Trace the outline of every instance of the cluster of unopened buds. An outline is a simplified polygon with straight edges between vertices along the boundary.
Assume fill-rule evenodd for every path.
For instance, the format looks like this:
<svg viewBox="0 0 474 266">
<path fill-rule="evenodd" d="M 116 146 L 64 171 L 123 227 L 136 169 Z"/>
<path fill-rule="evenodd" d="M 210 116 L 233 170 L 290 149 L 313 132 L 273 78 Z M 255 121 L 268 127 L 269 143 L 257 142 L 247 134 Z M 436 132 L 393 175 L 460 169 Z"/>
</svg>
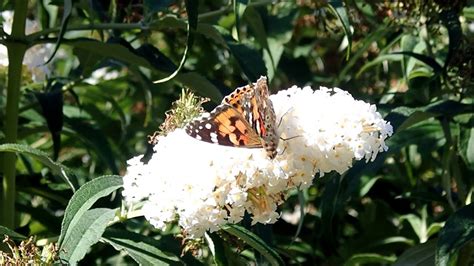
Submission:
<svg viewBox="0 0 474 266">
<path fill-rule="evenodd" d="M 305 189 L 311 185 L 315 176 L 321 176 L 332 171 L 343 173 L 351 167 L 354 160 L 374 160 L 378 153 L 388 150 L 384 140 L 392 134 L 392 127 L 376 110 L 376 106 L 355 99 L 347 92 L 337 88 L 320 87 L 317 91 L 307 87 L 301 88 L 294 86 L 269 96 L 275 116 L 274 130 L 279 139 L 275 158 L 270 158 L 264 148 L 247 148 L 217 145 L 191 137 L 183 128 L 178 128 L 158 138 L 151 158 L 147 163 L 143 162 L 143 156 L 138 156 L 128 161 L 127 173 L 124 177 L 124 187 L 123 194 L 125 201 L 131 204 L 143 202 L 142 213 L 153 226 L 164 230 L 168 223 L 177 221 L 188 237 L 193 238 L 201 237 L 208 230 L 212 232 L 218 230 L 223 224 L 240 222 L 247 211 L 254 223 L 275 223 L 281 215 L 277 211 L 277 206 L 282 203 L 288 190 L 296 188 Z M 203 125 L 212 129 L 215 125 Z M 215 140 L 222 136 L 212 135 Z M 204 115 L 204 117 L 211 117 L 213 113 Z M 245 110 L 253 106 L 242 106 Z M 228 114 L 229 121 L 234 118 Z M 229 126 L 224 129 L 235 129 Z M 230 115 L 237 111 L 231 110 Z M 259 125 L 265 131 L 264 125 Z M 221 112 L 230 108 L 226 107 Z"/>
</svg>

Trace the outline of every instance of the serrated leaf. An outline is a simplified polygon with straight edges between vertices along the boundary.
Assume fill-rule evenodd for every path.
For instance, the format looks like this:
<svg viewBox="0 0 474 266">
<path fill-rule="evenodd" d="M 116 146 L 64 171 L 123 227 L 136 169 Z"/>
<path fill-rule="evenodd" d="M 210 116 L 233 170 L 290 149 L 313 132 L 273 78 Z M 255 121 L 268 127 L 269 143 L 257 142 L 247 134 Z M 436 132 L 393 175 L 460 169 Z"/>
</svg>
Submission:
<svg viewBox="0 0 474 266">
<path fill-rule="evenodd" d="M 79 217 L 76 223 L 70 227 L 70 232 L 64 239 L 61 245 L 60 252 L 60 258 L 74 265 L 85 256 L 90 247 L 99 241 L 106 228 L 108 223 L 113 219 L 117 211 L 116 209 L 99 208 L 88 210 L 81 214 L 75 214 Z"/>
<path fill-rule="evenodd" d="M 63 240 L 70 236 L 72 228 L 74 228 L 80 218 L 98 199 L 108 195 L 112 192 L 121 187 L 123 183 L 121 176 L 103 176 L 92 180 L 80 187 L 78 191 L 73 195 L 66 208 L 61 227 L 61 233 L 58 242 L 61 247 Z"/>
<path fill-rule="evenodd" d="M 50 168 L 53 174 L 60 176 L 71 188 L 73 192 L 76 190 L 77 182 L 72 171 L 65 166 L 50 159 L 47 154 L 40 150 L 32 148 L 26 145 L 18 144 L 2 144 L 0 147 L 0 152 L 13 152 L 20 153 L 24 155 L 28 155 L 35 158 L 49 168 Z"/>
<path fill-rule="evenodd" d="M 474 239 L 474 203 L 464 206 L 449 217 L 439 235 L 436 252 L 436 265 L 448 265 L 456 252 L 465 244 Z"/>
<path fill-rule="evenodd" d="M 7 235 L 13 239 L 19 240 L 23 240 L 27 238 L 27 237 L 12 230 L 6 227 L 0 225 L 0 236 L 3 238 L 4 235 Z"/>
<path fill-rule="evenodd" d="M 141 265 L 167 265 L 180 262 L 180 259 L 174 254 L 159 249 L 160 243 L 159 241 L 151 237 L 123 230 L 108 228 L 105 232 L 102 237 L 103 240 L 111 245 L 117 250 L 121 250 L 125 252 Z"/>
<path fill-rule="evenodd" d="M 269 246 L 261 239 L 259 237 L 248 230 L 242 227 L 237 225 L 233 225 L 229 224 L 222 227 L 222 230 L 226 231 L 226 232 L 239 238 L 247 244 L 256 250 L 262 255 L 266 258 L 271 265 L 284 265 L 283 261 L 276 251 Z"/>
</svg>

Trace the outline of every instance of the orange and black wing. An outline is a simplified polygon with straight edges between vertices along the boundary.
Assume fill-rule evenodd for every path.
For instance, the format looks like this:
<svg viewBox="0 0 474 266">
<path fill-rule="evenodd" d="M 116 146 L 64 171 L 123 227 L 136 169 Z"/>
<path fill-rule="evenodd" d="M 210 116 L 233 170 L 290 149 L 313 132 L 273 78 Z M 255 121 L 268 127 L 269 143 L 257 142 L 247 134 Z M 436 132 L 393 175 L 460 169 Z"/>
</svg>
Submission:
<svg viewBox="0 0 474 266">
<path fill-rule="evenodd" d="M 261 148 L 262 146 L 261 139 L 239 110 L 230 105 L 222 104 L 214 109 L 211 113 L 191 122 L 186 126 L 185 130 L 187 134 L 199 140 L 220 145 L 237 147 L 254 148 Z"/>
</svg>

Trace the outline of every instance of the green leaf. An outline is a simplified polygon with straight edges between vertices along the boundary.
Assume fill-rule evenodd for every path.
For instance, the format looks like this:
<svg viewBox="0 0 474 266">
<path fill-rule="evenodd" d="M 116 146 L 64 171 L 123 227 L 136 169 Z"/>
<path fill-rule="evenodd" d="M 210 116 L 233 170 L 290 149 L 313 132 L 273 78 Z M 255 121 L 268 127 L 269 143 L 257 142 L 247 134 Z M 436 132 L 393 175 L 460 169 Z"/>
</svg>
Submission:
<svg viewBox="0 0 474 266">
<path fill-rule="evenodd" d="M 437 242 L 434 239 L 425 243 L 417 245 L 406 250 L 397 260 L 393 266 L 403 266 L 407 265 L 420 266 L 430 266 L 435 265 L 435 250 Z"/>
<path fill-rule="evenodd" d="M 360 70 L 356 73 L 356 77 L 358 78 L 363 73 L 372 67 L 373 67 L 384 62 L 385 61 L 401 61 L 403 58 L 403 56 L 395 54 L 384 54 L 380 55 L 371 61 L 368 62 L 362 66 Z"/>
<path fill-rule="evenodd" d="M 55 162 L 47 156 L 47 154 L 40 150 L 32 148 L 26 145 L 20 144 L 2 144 L 0 147 L 0 152 L 13 152 L 20 153 L 24 155 L 28 155 L 33 157 L 42 163 L 49 168 L 50 168 L 53 173 L 54 174 L 61 177 L 71 188 L 75 192 L 77 185 L 77 181 L 74 175 L 71 170 L 70 170 L 65 166 L 59 163 Z"/>
<path fill-rule="evenodd" d="M 17 233 L 14 231 L 6 227 L 0 225 L 0 236 L 2 236 L 2 239 L 4 235 L 7 235 L 13 239 L 22 240 L 26 239 L 27 237 L 21 234 Z"/>
<path fill-rule="evenodd" d="M 70 264 L 75 264 L 85 256 L 91 246 L 99 241 L 106 228 L 108 223 L 113 219 L 118 209 L 97 208 L 89 210 L 79 215 L 76 215 L 77 219 L 77 223 L 70 227 L 70 234 L 65 237 L 60 248 L 60 258 L 67 261 Z"/>
<path fill-rule="evenodd" d="M 460 132 L 459 143 L 459 151 L 462 158 L 466 164 L 468 168 L 474 170 L 474 128 L 472 127 L 465 127 L 467 128 L 462 128 Z"/>
<path fill-rule="evenodd" d="M 237 37 L 239 41 L 240 39 L 240 34 L 241 18 L 246 10 L 248 4 L 248 0 L 234 0 L 233 3 L 233 11 L 235 18 L 235 26 L 237 33 Z"/>
<path fill-rule="evenodd" d="M 227 42 L 228 46 L 233 56 L 234 56 L 243 72 L 247 77 L 250 81 L 254 82 L 261 76 L 266 76 L 267 70 L 261 54 L 256 50 L 246 45 L 233 42 Z"/>
<path fill-rule="evenodd" d="M 463 11 L 462 9 L 463 15 L 467 20 L 474 20 L 474 6 L 470 6 L 468 7 L 464 7 Z"/>
<path fill-rule="evenodd" d="M 198 20 L 198 1 L 189 0 L 185 0 L 186 9 L 188 16 L 187 34 L 187 38 L 185 50 L 179 65 L 177 69 L 171 74 L 167 77 L 159 80 L 154 81 L 154 83 L 161 83 L 166 82 L 170 80 L 176 76 L 184 65 L 187 58 L 188 52 L 191 48 L 194 42 L 194 35 L 197 28 Z"/>
<path fill-rule="evenodd" d="M 414 111 L 413 113 L 409 115 L 409 116 L 396 130 L 396 132 L 398 132 L 406 129 L 420 122 L 424 121 L 428 119 L 436 116 L 435 114 L 427 112 L 419 111 Z"/>
<path fill-rule="evenodd" d="M 70 45 L 76 49 L 83 49 L 82 53 L 87 52 L 91 53 L 96 54 L 103 57 L 112 58 L 131 65 L 145 67 L 150 69 L 154 69 L 153 65 L 145 58 L 138 55 L 132 50 L 120 43 L 107 43 L 96 41 L 98 40 L 83 38 L 76 39 L 64 41 L 64 44 Z"/>
<path fill-rule="evenodd" d="M 303 226 L 305 214 L 306 201 L 304 193 L 299 189 L 297 190 L 298 196 L 298 200 L 300 207 L 300 220 L 299 218 L 297 229 L 294 236 L 293 237 L 293 241 L 296 240 L 300 233 Z"/>
<path fill-rule="evenodd" d="M 474 239 L 474 203 L 465 206 L 457 211 L 449 217 L 440 233 L 436 251 L 436 265 L 448 265 L 455 254 L 463 245 Z"/>
<path fill-rule="evenodd" d="M 362 198 L 366 195 L 377 181 L 383 177 L 378 176 L 378 177 L 363 176 L 362 178 L 361 176 L 361 186 L 359 190 L 359 197 Z M 363 178 L 366 177 L 368 178 Z"/>
<path fill-rule="evenodd" d="M 449 45 L 448 54 L 446 57 L 444 67 L 445 69 L 451 61 L 453 55 L 456 53 L 463 40 L 463 35 L 459 18 L 458 12 L 457 12 L 452 9 L 444 10 L 440 15 L 441 20 L 448 30 L 449 41 Z"/>
<path fill-rule="evenodd" d="M 180 82 L 185 86 L 192 89 L 194 91 L 198 92 L 201 96 L 205 97 L 209 97 L 212 101 L 216 103 L 220 103 L 223 97 L 223 96 L 217 87 L 204 77 L 196 72 L 189 72 L 185 73 L 181 73 L 177 75 L 176 79 Z"/>
<path fill-rule="evenodd" d="M 284 261 L 281 258 L 276 251 L 269 246 L 261 239 L 259 237 L 248 230 L 242 227 L 237 225 L 233 225 L 229 224 L 222 227 L 222 230 L 226 231 L 226 232 L 239 238 L 257 251 L 266 258 L 271 265 L 284 265 Z"/>
<path fill-rule="evenodd" d="M 153 13 L 164 10 L 175 1 L 173 0 L 163 0 L 159 1 L 151 0 L 144 0 L 143 3 L 144 7 L 146 7 L 148 12 Z"/>
<path fill-rule="evenodd" d="M 400 222 L 403 222 L 405 219 L 409 223 L 412 229 L 416 234 L 420 240 L 424 239 L 424 235 L 426 234 L 426 225 L 422 219 L 416 215 L 414 214 L 405 214 L 407 215 L 402 215 L 400 218 Z"/>
<path fill-rule="evenodd" d="M 98 126 L 87 123 L 83 119 L 75 118 L 69 118 L 65 117 L 65 122 L 67 126 L 71 129 L 75 131 L 75 136 L 82 140 L 85 143 L 94 151 L 98 154 L 101 159 L 109 166 L 110 170 L 114 173 L 118 173 L 118 169 L 114 153 L 111 146 L 104 133 L 100 130 Z"/>
<path fill-rule="evenodd" d="M 442 72 L 443 68 L 436 60 L 428 56 L 421 54 L 408 51 L 403 51 L 399 52 L 395 52 L 391 54 L 400 54 L 410 56 L 424 63 L 429 66 L 433 69 L 435 73 L 439 74 Z"/>
<path fill-rule="evenodd" d="M 320 208 L 321 212 L 321 219 L 322 223 L 321 226 L 323 237 L 328 242 L 327 244 L 331 247 L 335 247 L 335 240 L 334 235 L 337 230 L 336 228 L 338 224 L 335 220 L 335 216 L 340 210 L 344 204 L 344 196 L 342 195 L 341 176 L 337 175 L 338 176 L 333 176 L 325 186 L 324 191 L 322 195 Z"/>
<path fill-rule="evenodd" d="M 111 245 L 117 250 L 124 251 L 138 263 L 141 265 L 168 265 L 174 263 L 180 262 L 180 259 L 176 255 L 169 252 L 163 251 L 159 248 L 161 245 L 160 241 L 151 237 L 127 231 L 112 228 L 108 228 L 105 232 L 102 237 L 103 240 Z"/>
<path fill-rule="evenodd" d="M 122 186 L 123 182 L 121 176 L 103 176 L 92 180 L 80 187 L 78 191 L 73 195 L 66 208 L 61 227 L 61 233 L 58 242 L 61 247 L 63 241 L 71 235 L 72 230 L 76 225 L 81 216 L 100 198 L 109 195 L 109 194 Z"/>
<path fill-rule="evenodd" d="M 392 263 L 396 261 L 396 257 L 394 256 L 386 256 L 374 253 L 364 253 L 362 254 L 358 254 L 354 255 L 347 260 L 344 264 L 344 266 L 354 266 L 358 265 L 375 264 L 384 265 L 382 264 Z"/>
<path fill-rule="evenodd" d="M 211 24 L 201 23 L 198 24 L 197 32 L 208 38 L 217 44 L 221 45 L 227 48 L 227 43 L 225 37 L 221 34 L 222 28 L 218 26 L 215 26 Z"/>
<path fill-rule="evenodd" d="M 352 46 L 352 33 L 350 27 L 350 22 L 347 13 L 346 9 L 343 5 L 343 1 L 328 1 L 328 5 L 331 12 L 337 16 L 343 27 L 344 32 L 348 41 L 348 45 L 346 55 L 346 60 L 348 60 L 351 52 Z"/>
<path fill-rule="evenodd" d="M 206 232 L 205 237 L 206 241 L 213 256 L 213 260 L 216 265 L 226 265 L 228 264 L 228 260 L 226 257 L 225 249 L 224 245 L 225 245 L 224 241 L 216 234 L 215 233 L 207 234 Z"/>
<path fill-rule="evenodd" d="M 341 80 L 345 79 L 348 75 L 348 73 L 354 66 L 364 54 L 367 50 L 373 43 L 373 42 L 377 41 L 381 39 L 385 36 L 391 34 L 394 30 L 394 28 L 385 25 L 381 25 L 381 26 L 373 31 L 369 36 L 365 37 L 361 46 L 357 48 L 355 53 L 344 66 L 342 70 L 339 72 L 338 79 Z"/>
<path fill-rule="evenodd" d="M 58 35 L 54 50 L 50 57 L 46 62 L 45 64 L 48 64 L 54 57 L 59 48 L 61 42 L 66 32 L 66 27 L 72 12 L 73 4 L 72 0 L 64 0 L 63 3 L 63 16 L 62 18 L 60 30 Z"/>
<path fill-rule="evenodd" d="M 43 117 L 46 119 L 47 125 L 52 137 L 54 154 L 53 153 L 53 158 L 56 160 L 59 154 L 61 145 L 60 135 L 62 130 L 63 124 L 63 105 L 64 103 L 62 90 L 63 84 L 57 81 L 54 85 L 48 87 L 49 91 L 45 92 L 35 92 L 34 94 L 41 107 Z"/>
<path fill-rule="evenodd" d="M 244 17 L 243 17 L 248 24 L 252 31 L 257 41 L 263 49 L 265 49 L 268 53 L 270 57 L 272 64 L 272 68 L 275 68 L 275 64 L 270 50 L 269 45 L 267 38 L 267 35 L 264 24 L 259 12 L 253 7 L 247 7 L 245 10 Z"/>
</svg>

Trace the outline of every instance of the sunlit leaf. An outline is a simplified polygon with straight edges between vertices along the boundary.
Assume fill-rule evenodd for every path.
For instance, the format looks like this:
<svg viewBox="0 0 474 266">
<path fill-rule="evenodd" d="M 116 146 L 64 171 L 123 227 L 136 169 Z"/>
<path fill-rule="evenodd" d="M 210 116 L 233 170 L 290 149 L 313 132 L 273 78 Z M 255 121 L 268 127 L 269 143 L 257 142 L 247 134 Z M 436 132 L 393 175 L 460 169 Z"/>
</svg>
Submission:
<svg viewBox="0 0 474 266">
<path fill-rule="evenodd" d="M 58 242 L 61 246 L 65 238 L 70 237 L 74 228 L 79 221 L 80 217 L 100 198 L 108 195 L 122 186 L 122 178 L 118 176 L 103 176 L 94 179 L 85 184 L 73 195 L 66 208 L 61 227 L 61 233 Z"/>
<path fill-rule="evenodd" d="M 72 171 L 65 166 L 50 159 L 47 154 L 40 150 L 32 148 L 26 145 L 16 144 L 2 144 L 0 147 L 0 152 L 14 152 L 19 153 L 30 156 L 38 160 L 46 166 L 51 169 L 54 174 L 59 176 L 66 182 L 74 192 L 77 186 L 77 181 Z"/>
<path fill-rule="evenodd" d="M 117 210 L 114 209 L 99 208 L 86 211 L 80 215 L 75 224 L 71 225 L 68 235 L 62 240 L 60 251 L 60 258 L 71 264 L 75 264 L 83 258 L 91 246 L 99 241 L 107 225 L 114 217 Z"/>
</svg>

